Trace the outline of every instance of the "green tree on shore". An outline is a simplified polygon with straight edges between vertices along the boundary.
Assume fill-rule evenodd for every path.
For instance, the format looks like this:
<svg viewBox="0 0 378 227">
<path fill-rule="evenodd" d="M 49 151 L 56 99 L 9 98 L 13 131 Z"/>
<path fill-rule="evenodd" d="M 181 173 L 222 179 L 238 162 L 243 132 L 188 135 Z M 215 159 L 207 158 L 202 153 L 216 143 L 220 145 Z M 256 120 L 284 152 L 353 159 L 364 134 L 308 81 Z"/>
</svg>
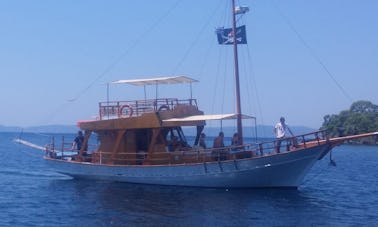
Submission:
<svg viewBox="0 0 378 227">
<path fill-rule="evenodd" d="M 328 115 L 324 116 L 324 121 L 322 125 L 321 130 L 326 129 L 331 137 L 351 135 L 370 132 L 378 131 L 378 105 L 374 104 L 369 101 L 357 101 L 352 104 L 349 110 L 342 111 L 338 114 Z"/>
</svg>

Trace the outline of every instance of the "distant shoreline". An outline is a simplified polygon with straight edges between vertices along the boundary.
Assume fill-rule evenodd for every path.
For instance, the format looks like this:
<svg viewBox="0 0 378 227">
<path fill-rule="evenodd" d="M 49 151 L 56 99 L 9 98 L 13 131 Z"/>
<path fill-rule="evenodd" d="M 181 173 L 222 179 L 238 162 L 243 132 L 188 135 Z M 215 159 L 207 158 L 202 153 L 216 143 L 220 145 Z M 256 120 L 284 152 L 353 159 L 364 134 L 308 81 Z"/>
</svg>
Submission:
<svg viewBox="0 0 378 227">
<path fill-rule="evenodd" d="M 0 132 L 11 132 L 18 133 L 25 132 L 36 133 L 75 133 L 80 129 L 75 125 L 51 125 L 24 127 L 25 128 L 14 126 L 6 126 L 0 125 Z M 216 127 L 205 127 L 204 132 L 207 136 L 214 136 L 218 135 L 219 131 L 223 131 L 226 137 L 230 137 L 236 132 L 236 128 L 231 126 L 227 126 L 222 128 Z M 273 130 L 273 126 L 267 125 L 257 125 L 257 133 L 257 137 L 262 138 L 274 138 Z M 318 130 L 304 126 L 290 126 L 291 130 L 297 135 L 305 134 L 311 132 Z M 244 127 L 244 136 L 253 138 L 256 137 L 254 132 L 256 131 L 254 127 Z M 195 135 L 196 132 L 195 127 L 184 127 L 183 129 L 186 136 Z"/>
</svg>

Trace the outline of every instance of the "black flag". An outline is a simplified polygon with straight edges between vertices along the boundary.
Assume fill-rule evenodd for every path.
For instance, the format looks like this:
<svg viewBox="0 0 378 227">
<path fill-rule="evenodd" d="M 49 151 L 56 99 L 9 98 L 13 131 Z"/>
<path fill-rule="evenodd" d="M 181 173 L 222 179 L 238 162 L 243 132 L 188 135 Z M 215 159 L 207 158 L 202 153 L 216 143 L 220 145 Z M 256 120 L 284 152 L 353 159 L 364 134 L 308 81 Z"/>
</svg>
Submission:
<svg viewBox="0 0 378 227">
<path fill-rule="evenodd" d="M 233 29 L 231 28 L 226 28 L 226 29 L 222 27 L 223 28 L 220 28 L 216 29 L 217 39 L 218 37 L 218 43 L 221 44 L 226 45 L 230 45 L 234 43 L 234 38 Z M 243 26 L 237 27 L 236 30 L 236 36 L 237 44 L 247 44 L 246 33 L 246 27 L 244 24 Z"/>
</svg>

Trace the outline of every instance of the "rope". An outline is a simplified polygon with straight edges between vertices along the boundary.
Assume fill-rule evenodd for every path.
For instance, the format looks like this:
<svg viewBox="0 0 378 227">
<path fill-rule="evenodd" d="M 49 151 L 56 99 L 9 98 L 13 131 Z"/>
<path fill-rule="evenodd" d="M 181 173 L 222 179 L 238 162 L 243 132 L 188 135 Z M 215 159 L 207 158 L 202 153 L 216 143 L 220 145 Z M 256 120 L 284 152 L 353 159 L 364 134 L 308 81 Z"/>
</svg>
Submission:
<svg viewBox="0 0 378 227">
<path fill-rule="evenodd" d="M 172 75 L 175 75 L 178 70 L 185 61 L 187 58 L 189 54 L 197 42 L 198 42 L 201 35 L 205 33 L 205 29 L 209 26 L 211 20 L 214 16 L 220 7 L 221 4 L 218 4 L 218 8 L 217 6 L 213 11 L 213 12 L 206 21 L 202 27 L 197 35 L 195 40 L 190 44 L 188 48 L 185 52 L 184 55 L 178 63 L 176 67 L 174 69 Z M 218 3 L 223 3 L 221 2 L 220 2 Z"/>
<path fill-rule="evenodd" d="M 217 93 L 218 89 L 217 90 L 218 84 L 218 76 L 220 71 L 221 61 L 222 50 L 220 50 L 218 56 L 218 61 L 217 59 L 218 64 L 217 65 L 216 74 L 217 76 L 215 77 L 213 95 L 212 101 L 213 100 L 211 107 L 211 113 L 214 113 L 215 105 L 215 100 L 217 100 L 216 97 L 217 97 Z M 211 120 L 209 125 L 210 127 L 212 126 L 212 122 Z"/>
<path fill-rule="evenodd" d="M 228 50 L 224 48 L 219 48 L 219 52 L 218 56 L 216 73 L 213 96 L 213 101 L 211 107 L 211 113 L 212 113 L 216 112 L 214 111 L 216 102 L 216 100 L 219 100 L 219 98 L 217 98 L 217 91 L 223 89 L 218 89 L 218 85 L 219 79 L 222 79 L 223 78 L 219 78 L 219 77 L 221 69 L 221 65 L 224 65 L 226 68 L 227 70 L 227 65 L 228 61 L 226 59 L 224 64 L 223 62 L 222 64 L 222 59 L 225 59 L 227 55 L 227 54 L 224 52 Z M 225 10 L 222 15 L 222 18 L 218 21 L 226 21 L 226 18 L 229 14 L 228 10 Z M 224 102 L 224 93 L 223 91 L 223 96 L 221 100 L 222 101 L 222 105 Z M 211 127 L 213 123 L 214 122 L 210 121 L 209 126 Z M 224 6 L 224 9 L 229 9 L 229 6 Z M 223 111 L 223 105 L 221 107 L 222 113 Z M 224 84 L 225 82 L 224 78 L 223 80 Z"/>
<path fill-rule="evenodd" d="M 351 102 L 353 102 L 353 100 L 351 97 L 336 79 L 321 59 L 310 46 L 304 39 L 301 34 L 297 31 L 293 24 L 290 21 L 282 12 L 278 6 L 274 1 L 272 1 L 278 12 L 283 19 L 287 24 L 291 30 L 295 33 L 297 37 L 301 42 L 307 49 L 312 57 L 318 62 L 326 73 L 331 79 L 339 89 L 346 98 Z"/>
<path fill-rule="evenodd" d="M 27 146 L 25 145 L 20 143 L 14 142 L 15 139 L 12 141 L 17 144 L 18 150 L 18 152 L 20 152 L 30 156 L 30 157 L 41 158 L 41 154 L 43 154 L 43 152 L 38 152 L 40 153 L 25 151 L 27 150 L 21 148 Z M 51 139 L 51 136 L 46 134 L 39 133 L 35 133 L 31 132 L 30 134 L 33 134 L 46 137 L 50 137 Z M 24 135 L 23 129 L 22 129 L 17 139 L 22 139 L 23 133 Z M 31 149 L 36 150 L 35 148 L 31 148 Z"/>
<path fill-rule="evenodd" d="M 142 32 L 134 42 L 132 42 L 130 46 L 124 51 L 112 62 L 91 82 L 84 88 L 79 92 L 72 98 L 67 100 L 68 101 L 64 103 L 58 107 L 52 113 L 52 114 L 48 117 L 52 119 L 57 113 L 61 112 L 61 110 L 66 108 L 69 104 L 76 101 L 91 88 L 95 85 L 95 83 L 104 77 L 109 74 L 109 73 L 115 66 L 119 64 L 124 57 L 129 54 L 131 50 L 135 48 L 141 41 L 144 37 L 148 37 L 147 34 L 151 33 L 157 26 L 159 24 L 170 15 L 173 10 L 177 7 L 182 0 L 176 0 L 172 5 L 167 11 L 152 24 L 143 32 Z"/>
<path fill-rule="evenodd" d="M 181 0 L 177 0 L 160 18 L 143 32 L 142 32 L 136 40 L 107 67 L 106 67 L 104 71 L 97 76 L 89 85 L 80 92 L 73 98 L 67 101 L 71 102 L 75 101 L 80 98 L 82 94 L 89 90 L 95 83 L 109 73 L 128 53 L 140 43 L 143 38 L 143 37 L 147 37 L 147 34 L 151 33 L 155 28 L 157 25 L 161 23 L 164 19 L 168 17 L 168 16 L 178 5 Z"/>
<path fill-rule="evenodd" d="M 250 91 L 249 87 L 253 87 L 258 111 L 259 114 L 261 119 L 261 124 L 264 125 L 263 111 L 262 110 L 261 103 L 258 90 L 254 68 L 253 60 L 251 56 L 250 50 L 248 44 L 247 45 L 247 57 L 248 61 L 244 65 L 245 76 L 247 83 L 247 87 L 246 85 L 247 90 L 247 94 L 249 98 L 248 100 L 253 100 L 253 96 Z M 262 129 L 263 135 L 266 135 L 265 128 L 264 126 Z M 248 74 L 247 65 L 249 65 L 249 70 L 250 74 Z M 247 76 L 250 75 L 252 76 Z"/>
<path fill-rule="evenodd" d="M 319 169 L 321 170 L 317 172 L 319 173 L 315 173 L 314 176 L 313 175 L 310 179 L 309 177 L 304 181 L 300 184 L 306 184 L 311 181 L 312 181 L 317 178 L 321 175 L 327 170 L 328 170 L 331 165 L 327 165 L 328 167 L 329 168 L 324 167 L 326 168 Z"/>
</svg>

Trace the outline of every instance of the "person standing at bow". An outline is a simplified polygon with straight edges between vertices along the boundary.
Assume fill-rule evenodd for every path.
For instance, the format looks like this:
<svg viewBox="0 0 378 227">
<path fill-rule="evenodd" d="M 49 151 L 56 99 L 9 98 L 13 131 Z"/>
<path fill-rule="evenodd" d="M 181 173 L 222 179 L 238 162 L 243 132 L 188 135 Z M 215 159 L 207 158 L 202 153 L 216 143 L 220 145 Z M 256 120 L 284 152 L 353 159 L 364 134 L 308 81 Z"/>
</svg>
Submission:
<svg viewBox="0 0 378 227">
<path fill-rule="evenodd" d="M 288 126 L 285 122 L 285 118 L 283 117 L 281 117 L 280 120 L 281 121 L 277 123 L 274 128 L 274 132 L 276 136 L 277 139 L 276 150 L 277 153 L 280 153 L 280 149 L 282 141 L 285 139 L 285 138 L 288 131 L 291 135 L 291 136 L 295 136 L 294 135 Z"/>
</svg>

